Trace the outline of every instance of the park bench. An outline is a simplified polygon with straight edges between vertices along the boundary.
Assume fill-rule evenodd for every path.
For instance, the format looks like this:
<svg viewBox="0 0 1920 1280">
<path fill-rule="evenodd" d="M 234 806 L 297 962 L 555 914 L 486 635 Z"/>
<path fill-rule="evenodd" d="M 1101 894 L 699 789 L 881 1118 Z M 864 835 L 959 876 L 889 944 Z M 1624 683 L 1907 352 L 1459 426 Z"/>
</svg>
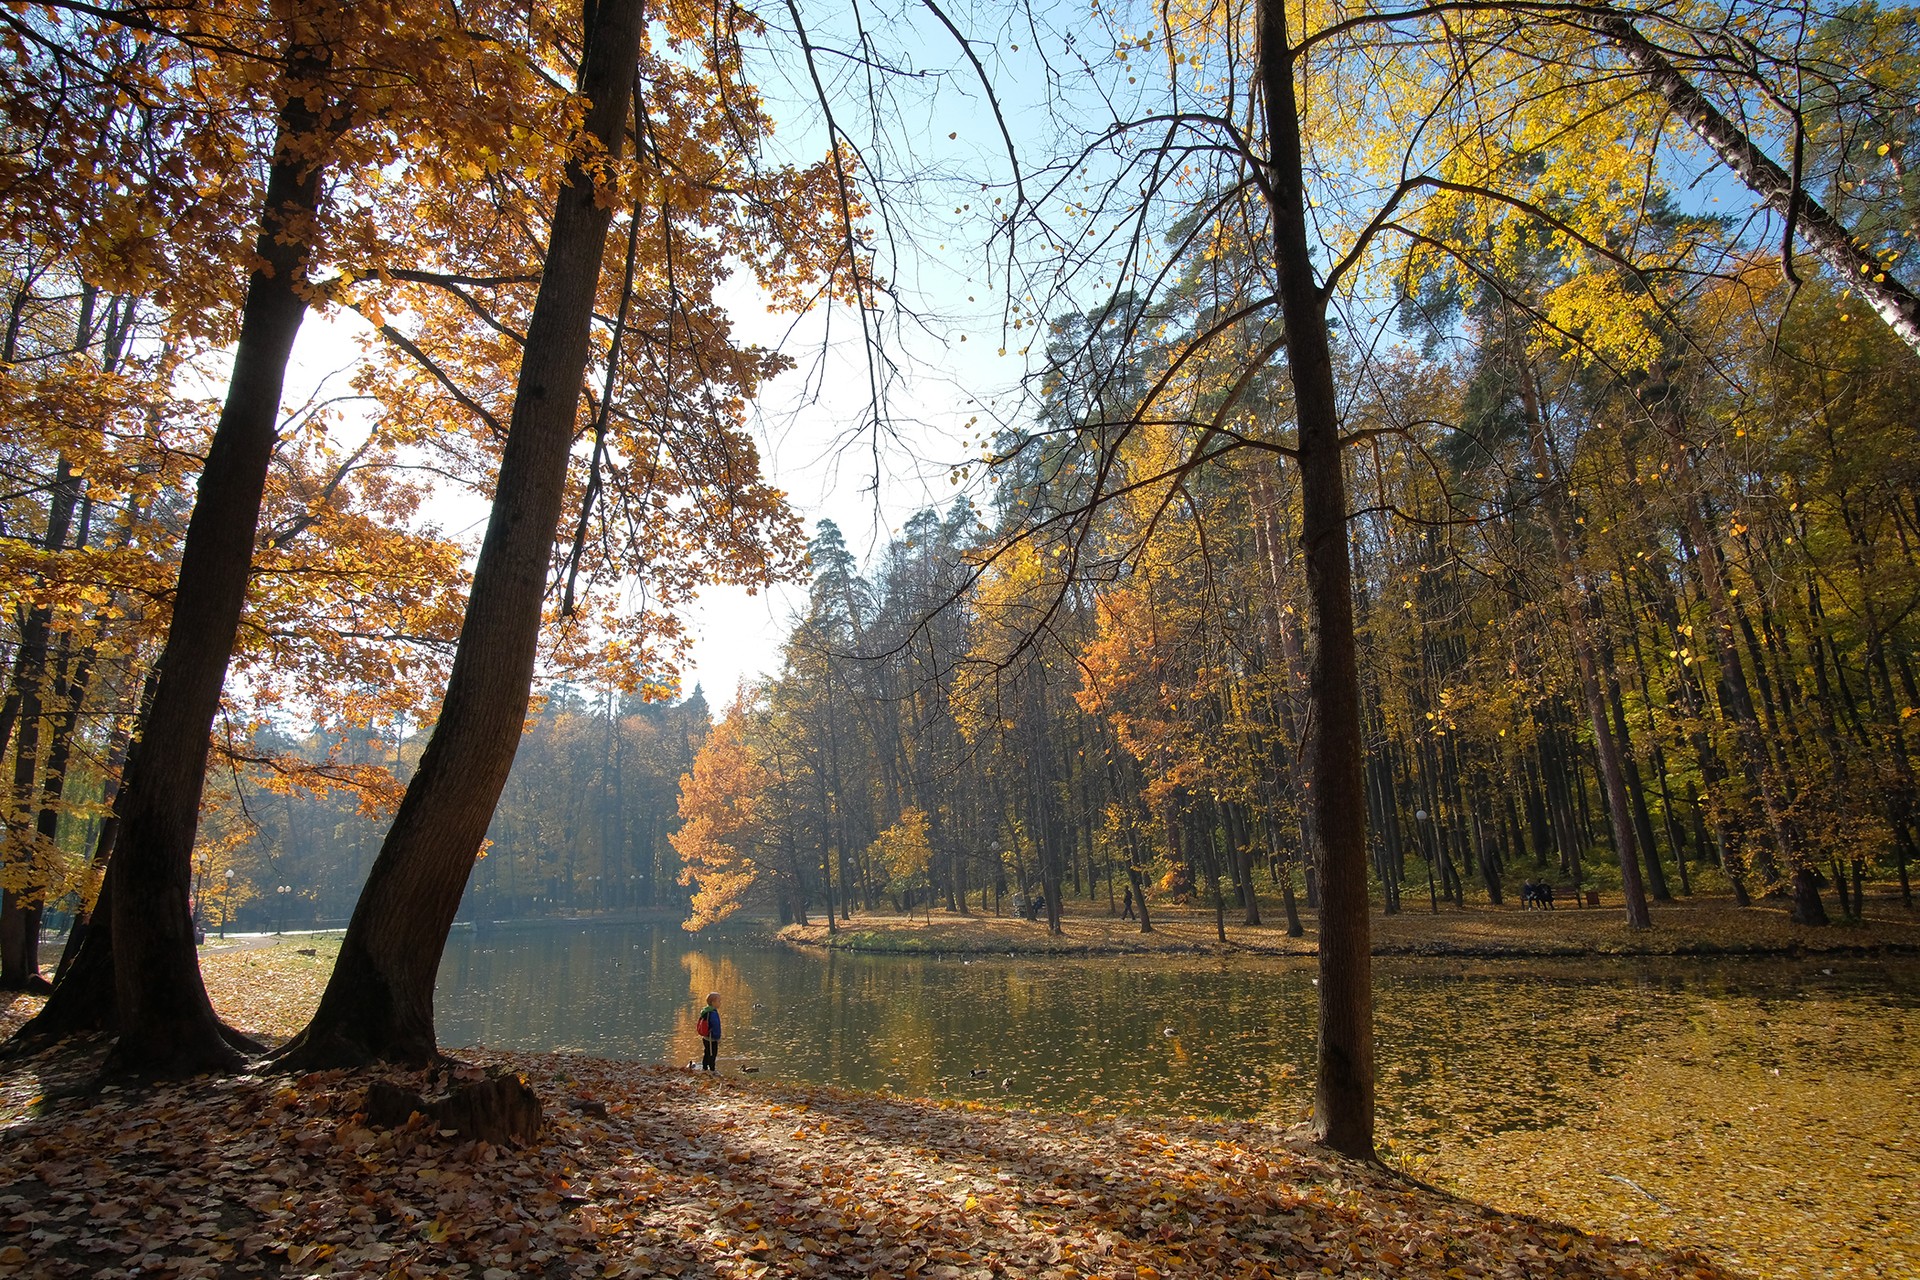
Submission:
<svg viewBox="0 0 1920 1280">
<path fill-rule="evenodd" d="M 1577 890 L 1560 886 L 1551 886 L 1552 901 L 1555 908 L 1566 906 L 1571 907 L 1585 906 L 1596 907 L 1600 906 L 1600 890 L 1592 888 Z"/>
</svg>

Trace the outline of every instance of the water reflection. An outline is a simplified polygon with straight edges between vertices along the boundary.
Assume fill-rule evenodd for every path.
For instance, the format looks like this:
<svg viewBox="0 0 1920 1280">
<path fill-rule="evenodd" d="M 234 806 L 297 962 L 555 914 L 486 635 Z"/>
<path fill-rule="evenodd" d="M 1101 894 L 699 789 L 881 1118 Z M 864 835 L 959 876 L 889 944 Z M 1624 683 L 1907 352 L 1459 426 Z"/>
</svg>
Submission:
<svg viewBox="0 0 1920 1280">
<path fill-rule="evenodd" d="M 653 1062 L 683 1063 L 699 1053 L 692 1020 L 707 991 L 719 991 L 728 1022 L 721 1067 L 873 1090 L 988 1100 L 1045 1108 L 1300 1118 L 1310 1106 L 1315 1024 L 1314 962 L 1247 958 L 951 959 L 816 954 L 687 936 L 672 925 L 576 926 L 501 930 L 452 940 L 440 975 L 438 1021 L 444 1044 L 568 1050 Z M 1385 959 L 1376 966 L 1382 1128 L 1415 1146 L 1559 1124 L 1662 1037 L 1691 1033 L 1706 1071 L 1729 1058 L 1771 1066 L 1829 1060 L 1865 1026 L 1898 1038 L 1920 1006 L 1920 964 L 1871 960 L 1674 960 L 1505 962 Z M 1774 1040 L 1767 1032 L 1769 1010 L 1817 999 L 1831 1033 Z"/>
</svg>

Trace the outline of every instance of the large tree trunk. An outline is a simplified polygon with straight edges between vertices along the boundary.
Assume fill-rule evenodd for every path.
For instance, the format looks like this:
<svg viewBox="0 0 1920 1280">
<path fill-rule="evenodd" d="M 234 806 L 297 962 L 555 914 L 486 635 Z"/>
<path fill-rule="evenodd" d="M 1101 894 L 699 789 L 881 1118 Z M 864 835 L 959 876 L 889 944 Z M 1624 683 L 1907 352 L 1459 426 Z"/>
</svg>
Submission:
<svg viewBox="0 0 1920 1280">
<path fill-rule="evenodd" d="M 1375 1079 L 1360 687 L 1354 631 L 1347 501 L 1324 291 L 1315 282 L 1308 238 L 1305 181 L 1293 60 L 1282 0 L 1261 0 L 1258 13 L 1259 84 L 1267 129 L 1269 194 L 1290 373 L 1296 404 L 1309 610 L 1309 691 L 1315 713 L 1308 757 L 1311 780 L 1309 802 L 1321 882 L 1319 946 L 1319 1034 L 1314 1132 L 1323 1143 L 1351 1157 L 1373 1160 Z"/>
<path fill-rule="evenodd" d="M 241 1060 L 223 1036 L 199 974 L 190 907 L 191 857 L 213 723 L 243 606 L 288 359 L 307 306 L 302 290 L 327 141 L 342 127 L 337 106 L 321 102 L 321 85 L 329 66 L 334 5 L 323 3 L 310 10 L 296 7 L 289 21 L 285 91 L 255 251 L 262 264 L 250 278 L 227 396 L 200 479 L 186 536 L 167 641 L 158 660 L 154 700 L 140 740 L 132 752 L 119 798 L 120 836 L 109 870 L 120 1035 L 107 1069 L 168 1076 L 236 1067 Z"/>
<path fill-rule="evenodd" d="M 1736 175 L 1777 214 L 1792 221 L 1822 261 L 1863 298 L 1905 344 L 1920 353 L 1920 300 L 1870 250 L 1856 242 L 1843 224 L 1758 147 L 1747 134 L 1716 107 L 1625 16 L 1609 15 L 1596 19 L 1597 28 L 1647 80 L 1651 88 Z"/>
<path fill-rule="evenodd" d="M 355 908 L 339 958 L 314 1019 L 283 1054 L 288 1063 L 426 1062 L 438 1057 L 431 998 L 447 935 L 520 740 L 533 675 L 548 571 L 561 512 L 612 203 L 598 198 L 593 174 L 571 164 L 554 210 L 545 269 L 530 324 L 494 501 L 441 714 Z M 584 131 L 613 159 L 621 155 L 644 20 L 642 0 L 605 0 L 589 9 L 580 90 L 588 102 Z"/>
</svg>

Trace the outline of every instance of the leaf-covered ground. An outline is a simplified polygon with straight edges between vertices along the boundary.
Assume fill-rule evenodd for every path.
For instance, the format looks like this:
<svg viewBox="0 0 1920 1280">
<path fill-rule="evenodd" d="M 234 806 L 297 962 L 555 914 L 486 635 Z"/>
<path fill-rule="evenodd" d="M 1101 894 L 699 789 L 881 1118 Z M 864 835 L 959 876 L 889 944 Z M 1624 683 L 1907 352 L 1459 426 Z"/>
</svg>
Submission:
<svg viewBox="0 0 1920 1280">
<path fill-rule="evenodd" d="M 1718 1258 L 1778 1280 L 1920 1278 L 1920 1134 L 1911 1121 L 1920 1111 L 1920 1063 L 1910 1041 L 1915 1026 L 1810 1001 L 1775 1002 L 1757 1019 L 1731 1004 L 1707 1006 L 1693 1021 L 1653 1036 L 1623 1077 L 1599 1092 L 1592 1110 L 1557 1129 L 1507 1131 L 1443 1153 L 1424 1174 L 1450 1188 L 1490 1204 L 1566 1218 L 1589 1228 L 1659 1242 L 1705 1246 Z"/>
<path fill-rule="evenodd" d="M 1728 899 L 1702 896 L 1674 904 L 1652 904 L 1653 929 L 1629 930 L 1617 894 L 1605 897 L 1600 908 L 1563 905 L 1550 912 L 1473 904 L 1461 911 L 1443 901 L 1436 914 L 1409 893 L 1399 914 L 1372 918 L 1375 955 L 1519 956 L 1741 954 L 1870 950 L 1920 951 L 1920 922 L 1891 895 L 1869 896 L 1865 922 L 1840 922 L 1819 928 L 1793 924 L 1784 904 L 1767 901 L 1740 910 Z M 781 929 L 780 937 L 794 944 L 866 950 L 945 954 L 1022 952 L 1115 954 L 1228 951 L 1304 955 L 1317 953 L 1316 914 L 1302 909 L 1304 936 L 1289 939 L 1280 907 L 1262 900 L 1263 926 L 1246 927 L 1237 908 L 1227 911 L 1227 946 L 1219 944 L 1212 910 L 1155 907 L 1152 934 L 1139 934 L 1137 922 L 1110 916 L 1104 904 L 1070 903 L 1060 937 L 1048 935 L 1044 923 L 993 915 L 956 916 L 937 910 L 932 918 L 860 913 L 831 935 L 823 922 Z"/>
<path fill-rule="evenodd" d="M 525 1151 L 452 1143 L 420 1127 L 374 1132 L 356 1114 L 365 1078 L 338 1075 L 208 1081 L 53 1105 L 40 1118 L 10 1118 L 0 1170 L 0 1272 L 35 1276 L 448 1275 L 494 1280 L 520 1276 L 786 1276 L 1067 1277 L 1244 1276 L 1647 1277 L 1724 1274 L 1708 1263 L 1507 1216 L 1410 1188 L 1389 1176 L 1319 1159 L 1282 1132 L 1245 1125 L 1164 1124 L 976 1110 L 563 1057 L 506 1057 L 551 1104 L 545 1136 Z"/>
<path fill-rule="evenodd" d="M 1289 1131 L 1263 1125 L 1055 1116 L 936 1103 L 574 1057 L 486 1054 L 483 1060 L 522 1071 L 547 1103 L 548 1126 L 538 1144 L 519 1150 L 450 1141 L 421 1127 L 376 1132 L 358 1114 L 368 1077 L 331 1073 L 305 1077 L 251 1076 L 76 1097 L 49 1096 L 86 1068 L 72 1056 L 7 1063 L 0 1077 L 0 1276 L 457 1276 L 499 1280 L 520 1276 L 1125 1277 L 1311 1276 L 1716 1277 L 1728 1274 L 1700 1256 L 1602 1239 L 1417 1189 L 1390 1173 L 1323 1158 Z M 317 998 L 327 958 L 282 947 L 210 953 L 205 962 L 216 1003 L 238 1023 L 271 1036 L 293 1031 Z M 34 1003 L 18 998 L 6 1008 L 0 1029 L 11 1029 Z"/>
</svg>

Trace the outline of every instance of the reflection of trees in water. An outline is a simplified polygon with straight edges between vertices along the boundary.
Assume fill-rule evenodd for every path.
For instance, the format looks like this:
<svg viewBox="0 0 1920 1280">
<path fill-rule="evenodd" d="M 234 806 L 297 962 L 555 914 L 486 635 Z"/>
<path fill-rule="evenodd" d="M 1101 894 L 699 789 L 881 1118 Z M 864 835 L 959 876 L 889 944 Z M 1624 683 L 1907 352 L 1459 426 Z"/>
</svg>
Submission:
<svg viewBox="0 0 1920 1280">
<path fill-rule="evenodd" d="M 692 1021 L 707 991 L 720 990 L 727 1022 L 726 1070 L 751 1063 L 776 1077 L 1016 1106 L 1299 1119 L 1311 1099 L 1315 1010 L 1311 962 L 1228 962 L 1184 958 L 943 960 L 812 953 L 691 941 L 672 926 L 507 932 L 452 947 L 442 992 L 449 1046 L 475 1042 L 532 1049 L 564 1046 L 682 1066 L 699 1052 Z M 1741 1071 L 1759 1082 L 1831 1068 L 1843 1044 L 1886 1045 L 1903 1032 L 1920 1000 L 1920 966 L 1821 960 L 1832 976 L 1801 961 L 1465 962 L 1416 957 L 1380 961 L 1381 1124 L 1402 1150 L 1444 1156 L 1521 1131 L 1558 1131 L 1635 1097 L 1652 1063 L 1679 1079 L 1670 1091 L 1709 1091 L 1719 1072 Z M 1874 1098 L 1902 1096 L 1883 1085 Z"/>
<path fill-rule="evenodd" d="M 753 1004 L 753 990 L 733 959 L 696 949 L 682 952 L 681 962 L 688 975 L 688 996 L 684 1010 L 675 1018 L 672 1032 L 676 1043 L 697 1043 L 694 1028 L 698 1013 L 709 993 L 719 992 L 722 1015 L 723 1041 L 733 1040 L 737 1029 L 745 1025 L 745 1013 Z"/>
<path fill-rule="evenodd" d="M 776 1013 L 785 1017 L 788 1053 L 818 1065 L 820 1076 L 856 1087 L 939 1094 L 943 1073 L 940 1056 L 969 1031 L 953 1024 L 956 1011 L 969 1020 L 980 1016 L 971 1004 L 960 1010 L 941 982 L 929 982 L 928 962 L 891 958 L 882 964 L 830 955 L 822 962 L 798 969 L 782 966 L 778 973 L 783 1002 Z"/>
</svg>

